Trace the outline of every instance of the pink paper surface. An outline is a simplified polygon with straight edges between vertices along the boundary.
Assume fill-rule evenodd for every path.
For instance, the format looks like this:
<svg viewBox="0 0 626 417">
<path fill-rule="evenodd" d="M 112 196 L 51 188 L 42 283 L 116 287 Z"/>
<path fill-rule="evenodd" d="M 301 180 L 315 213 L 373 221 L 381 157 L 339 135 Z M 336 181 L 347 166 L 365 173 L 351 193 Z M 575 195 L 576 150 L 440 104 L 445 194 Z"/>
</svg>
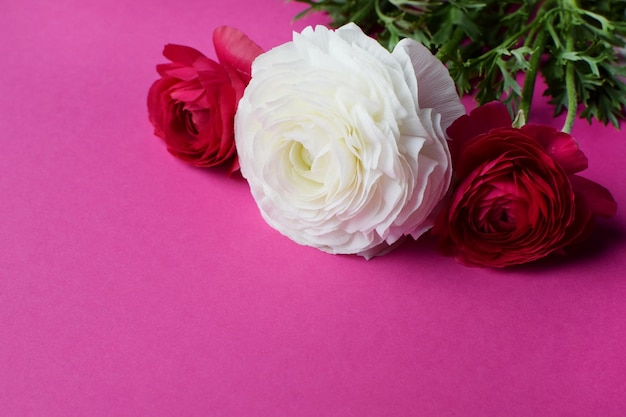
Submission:
<svg viewBox="0 0 626 417">
<path fill-rule="evenodd" d="M 584 175 L 610 188 L 619 205 L 617 218 L 599 223 L 590 241 L 574 259 L 549 261 L 504 271 L 467 268 L 437 254 L 430 240 L 408 243 L 387 256 L 368 261 L 357 257 L 329 255 L 291 242 L 263 222 L 243 179 L 225 177 L 223 170 L 196 170 L 170 156 L 147 120 L 146 97 L 165 43 L 187 44 L 214 58 L 211 35 L 216 25 L 237 26 L 266 49 L 286 41 L 306 24 L 326 22 L 323 16 L 291 22 L 303 5 L 274 0 L 103 1 L 87 0 L 16 0 L 3 3 L 0 25 L 0 417 L 199 416 L 626 416 L 626 224 L 623 211 L 626 206 L 626 135 L 613 128 L 579 121 L 573 130 L 591 164 Z M 562 118 L 552 120 L 550 108 L 539 99 L 531 121 L 561 125 Z"/>
</svg>

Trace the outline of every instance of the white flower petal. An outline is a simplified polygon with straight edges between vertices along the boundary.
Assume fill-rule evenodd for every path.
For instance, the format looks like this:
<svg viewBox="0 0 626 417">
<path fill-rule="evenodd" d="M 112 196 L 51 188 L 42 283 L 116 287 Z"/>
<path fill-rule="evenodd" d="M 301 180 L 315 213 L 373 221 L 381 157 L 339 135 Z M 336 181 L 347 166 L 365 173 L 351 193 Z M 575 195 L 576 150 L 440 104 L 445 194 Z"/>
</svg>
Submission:
<svg viewBox="0 0 626 417">
<path fill-rule="evenodd" d="M 444 131 L 459 117 L 465 114 L 465 109 L 460 101 L 453 81 L 443 63 L 436 58 L 426 47 L 414 40 L 405 38 L 396 45 L 393 52 L 394 56 L 406 55 L 413 68 L 413 72 L 416 78 L 418 89 L 418 104 L 420 109 L 432 108 L 442 116 L 441 125 Z"/>
<path fill-rule="evenodd" d="M 294 35 L 293 40 L 259 56 L 252 65 L 253 76 L 240 102 L 235 119 L 235 132 L 241 172 L 248 181 L 254 198 L 264 219 L 273 227 L 296 242 L 336 254 L 359 254 L 366 257 L 381 253 L 407 235 L 417 236 L 431 226 L 434 212 L 450 185 L 451 167 L 442 120 L 454 117 L 461 106 L 457 95 L 452 96 L 444 79 L 449 76 L 443 65 L 436 66 L 413 45 L 407 44 L 390 53 L 374 40 L 368 37 L 353 23 L 335 31 L 319 26 Z M 445 86 L 443 94 L 428 90 Z M 427 69 L 439 74 L 424 74 Z M 417 66 L 421 72 L 416 76 Z"/>
</svg>

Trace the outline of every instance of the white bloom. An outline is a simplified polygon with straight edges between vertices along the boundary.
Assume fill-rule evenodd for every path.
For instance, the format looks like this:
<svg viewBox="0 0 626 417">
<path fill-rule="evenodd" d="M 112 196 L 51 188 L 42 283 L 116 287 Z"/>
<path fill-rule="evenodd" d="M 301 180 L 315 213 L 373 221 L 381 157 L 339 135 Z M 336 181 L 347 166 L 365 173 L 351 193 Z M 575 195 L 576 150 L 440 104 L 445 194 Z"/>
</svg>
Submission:
<svg viewBox="0 0 626 417">
<path fill-rule="evenodd" d="M 271 226 L 298 243 L 315 247 L 330 253 L 357 254 L 370 257 L 408 234 L 416 238 L 431 227 L 435 209 L 447 192 L 451 177 L 451 162 L 444 131 L 454 120 L 465 113 L 452 80 L 443 64 L 418 42 L 405 39 L 390 53 L 352 23 L 333 31 L 321 26 L 306 29 L 300 34 L 294 33 L 293 40 L 259 56 L 252 65 L 252 79 L 239 103 L 235 121 L 235 134 L 240 166 L 263 217 Z"/>
</svg>

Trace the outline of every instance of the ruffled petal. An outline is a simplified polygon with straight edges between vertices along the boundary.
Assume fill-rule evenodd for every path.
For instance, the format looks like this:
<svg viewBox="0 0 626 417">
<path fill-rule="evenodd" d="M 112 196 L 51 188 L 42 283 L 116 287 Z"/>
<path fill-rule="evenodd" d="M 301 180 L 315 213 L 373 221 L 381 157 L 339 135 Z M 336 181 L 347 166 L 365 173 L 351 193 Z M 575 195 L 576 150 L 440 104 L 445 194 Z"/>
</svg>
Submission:
<svg viewBox="0 0 626 417">
<path fill-rule="evenodd" d="M 588 161 L 586 157 L 580 149 L 575 139 L 567 133 L 559 131 L 551 126 L 530 124 L 522 127 L 522 131 L 539 142 L 546 151 L 564 170 L 569 175 L 585 170 L 588 166 Z"/>
<path fill-rule="evenodd" d="M 458 118 L 447 130 L 447 134 L 452 140 L 450 146 L 453 157 L 455 159 L 467 142 L 477 136 L 486 133 L 495 128 L 511 128 L 512 121 L 506 107 L 500 102 L 494 101 L 479 107 L 471 111 L 469 115 L 464 115 Z"/>
<path fill-rule="evenodd" d="M 193 48 L 187 46 L 181 45 L 172 44 L 168 44 L 164 46 L 163 55 L 171 61 L 191 67 L 192 67 L 197 60 L 202 58 L 207 59 L 202 53 Z"/>
<path fill-rule="evenodd" d="M 394 47 L 393 56 L 402 53 L 406 54 L 413 65 L 418 87 L 418 104 L 420 109 L 432 108 L 441 115 L 441 125 L 444 131 L 457 119 L 465 114 L 465 109 L 460 100 L 454 83 L 446 67 L 426 47 L 412 39 L 404 38 Z"/>
<path fill-rule="evenodd" d="M 263 52 L 262 48 L 254 42 L 245 34 L 234 28 L 226 26 L 222 26 L 215 29 L 213 33 L 213 41 L 216 54 L 220 62 L 233 68 L 249 80 L 251 76 L 251 65 L 255 58 Z"/>
<path fill-rule="evenodd" d="M 603 217 L 611 217 L 615 216 L 617 209 L 617 204 L 609 190 L 602 186 L 586 178 L 577 175 L 573 175 L 569 177 L 573 189 L 576 193 L 584 198 L 594 214 Z"/>
</svg>

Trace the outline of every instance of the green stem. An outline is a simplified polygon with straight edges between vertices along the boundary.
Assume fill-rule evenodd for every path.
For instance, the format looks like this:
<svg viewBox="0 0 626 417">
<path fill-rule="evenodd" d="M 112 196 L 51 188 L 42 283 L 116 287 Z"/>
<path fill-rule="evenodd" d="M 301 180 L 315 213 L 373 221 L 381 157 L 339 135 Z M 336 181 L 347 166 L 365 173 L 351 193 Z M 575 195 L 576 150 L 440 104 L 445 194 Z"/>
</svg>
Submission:
<svg viewBox="0 0 626 417">
<path fill-rule="evenodd" d="M 442 47 L 436 54 L 437 58 L 446 63 L 448 57 L 456 50 L 457 50 L 460 43 L 464 40 L 466 36 L 464 31 L 462 27 L 457 27 L 454 31 L 449 41 L 446 42 Z"/>
<path fill-rule="evenodd" d="M 350 20 L 355 23 L 360 24 L 361 20 L 365 18 L 374 8 L 377 4 L 377 0 L 369 0 L 365 5 L 350 17 Z"/>
<path fill-rule="evenodd" d="M 525 117 L 525 120 L 529 120 L 531 106 L 533 99 L 535 85 L 541 60 L 545 47 L 547 39 L 547 30 L 539 30 L 536 40 L 535 49 L 529 63 L 530 68 L 525 77 L 522 93 L 522 101 L 520 107 Z"/>
<path fill-rule="evenodd" d="M 392 51 L 400 39 L 398 32 L 395 27 L 395 19 L 384 14 L 380 7 L 380 0 L 375 0 L 373 4 L 375 12 L 379 21 L 382 22 L 383 26 L 389 33 L 389 38 L 386 46 L 389 51 Z"/>
<path fill-rule="evenodd" d="M 571 131 L 577 114 L 578 100 L 575 82 L 575 75 L 574 62 L 568 60 L 565 64 L 565 77 L 567 100 L 567 115 L 562 130 L 563 132 L 570 133 Z M 568 36 L 566 42 L 566 51 L 569 53 L 574 51 L 574 36 L 573 29 L 572 14 L 577 7 L 576 0 L 564 0 L 564 11 L 568 29 Z"/>
<path fill-rule="evenodd" d="M 570 61 L 566 65 L 566 89 L 568 101 L 567 108 L 567 115 L 562 131 L 567 133 L 571 132 L 576 116 L 578 103 L 577 98 L 577 94 L 575 85 L 574 72 L 574 63 Z"/>
</svg>

